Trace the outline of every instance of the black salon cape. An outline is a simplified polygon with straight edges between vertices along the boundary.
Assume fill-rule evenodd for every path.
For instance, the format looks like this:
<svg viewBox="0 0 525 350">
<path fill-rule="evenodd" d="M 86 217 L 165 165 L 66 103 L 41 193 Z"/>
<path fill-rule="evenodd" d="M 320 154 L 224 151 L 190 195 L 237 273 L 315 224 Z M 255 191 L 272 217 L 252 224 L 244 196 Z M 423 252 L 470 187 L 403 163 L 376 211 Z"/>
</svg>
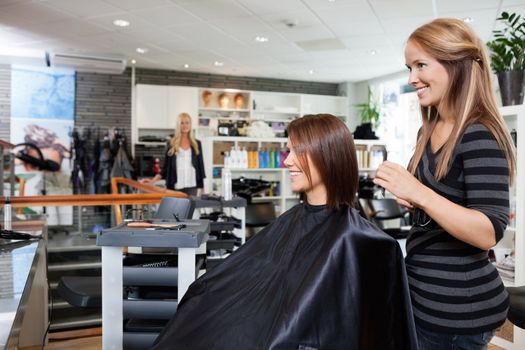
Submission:
<svg viewBox="0 0 525 350">
<path fill-rule="evenodd" d="M 205 350 L 210 349 L 265 349 L 353 349 L 404 350 L 417 348 L 411 306 L 402 254 L 396 241 L 365 220 L 353 209 L 346 208 L 331 212 L 323 207 L 298 204 L 256 235 L 221 264 L 194 282 L 182 299 L 175 315 L 158 337 L 153 349 Z"/>
</svg>

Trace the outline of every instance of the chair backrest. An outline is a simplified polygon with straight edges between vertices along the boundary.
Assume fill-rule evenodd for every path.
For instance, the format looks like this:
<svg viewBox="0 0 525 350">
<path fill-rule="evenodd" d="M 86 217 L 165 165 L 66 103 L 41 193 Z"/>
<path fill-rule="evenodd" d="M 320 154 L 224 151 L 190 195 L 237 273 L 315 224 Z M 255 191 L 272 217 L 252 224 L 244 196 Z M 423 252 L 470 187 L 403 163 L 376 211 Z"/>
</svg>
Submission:
<svg viewBox="0 0 525 350">
<path fill-rule="evenodd" d="M 265 226 L 272 222 L 276 218 L 275 213 L 275 206 L 273 202 L 255 202 L 247 205 L 246 210 L 246 227 L 258 227 Z"/>
<path fill-rule="evenodd" d="M 180 219 L 191 219 L 195 206 L 194 201 L 189 198 L 171 197 L 164 197 L 161 201 L 157 210 L 153 218 L 160 219 L 173 219 L 176 217 Z"/>
<path fill-rule="evenodd" d="M 389 198 L 385 198 L 383 199 L 368 199 L 367 203 L 370 209 L 370 215 L 372 219 L 377 220 L 405 219 L 408 212 L 404 209 L 397 203 L 395 199 Z"/>
</svg>

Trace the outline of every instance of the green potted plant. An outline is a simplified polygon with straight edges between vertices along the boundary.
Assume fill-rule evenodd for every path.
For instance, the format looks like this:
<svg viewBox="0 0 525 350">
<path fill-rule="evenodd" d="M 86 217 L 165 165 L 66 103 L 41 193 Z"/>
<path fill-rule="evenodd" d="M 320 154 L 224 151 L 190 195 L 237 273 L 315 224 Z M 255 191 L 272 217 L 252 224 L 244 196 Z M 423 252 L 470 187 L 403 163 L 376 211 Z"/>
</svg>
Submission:
<svg viewBox="0 0 525 350">
<path fill-rule="evenodd" d="M 494 39 L 488 42 L 487 45 L 490 51 L 492 69 L 498 78 L 503 106 L 523 103 L 523 87 L 525 64 L 525 18 L 515 13 L 503 12 L 496 20 L 503 24 L 502 29 L 493 30 Z"/>
<path fill-rule="evenodd" d="M 361 120 L 361 125 L 357 127 L 354 133 L 354 139 L 377 139 L 377 137 L 373 131 L 373 128 L 377 128 L 380 123 L 380 106 L 375 100 L 371 90 L 370 86 L 368 86 L 368 95 L 367 102 L 357 104 L 353 105 L 358 108 L 359 113 Z"/>
</svg>

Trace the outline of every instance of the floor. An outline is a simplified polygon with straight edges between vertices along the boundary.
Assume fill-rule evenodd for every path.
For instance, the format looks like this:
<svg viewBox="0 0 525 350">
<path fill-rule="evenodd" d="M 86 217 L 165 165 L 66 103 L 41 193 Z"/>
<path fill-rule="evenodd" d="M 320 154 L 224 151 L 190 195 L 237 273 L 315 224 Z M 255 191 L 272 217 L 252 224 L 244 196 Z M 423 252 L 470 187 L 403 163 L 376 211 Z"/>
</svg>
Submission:
<svg viewBox="0 0 525 350">
<path fill-rule="evenodd" d="M 55 340 L 49 341 L 47 346 L 43 350 L 69 350 L 73 349 L 78 350 L 102 350 L 102 336 L 93 336 L 91 337 L 86 337 L 74 339 L 62 340 Z M 19 350 L 41 350 L 41 347 L 26 347 Z"/>
<path fill-rule="evenodd" d="M 72 349 L 79 350 L 102 350 L 102 336 L 94 336 L 92 337 L 87 337 L 75 339 L 56 341 L 50 341 L 44 350 L 68 350 Z M 504 350 L 506 349 L 493 345 L 489 344 L 488 350 Z M 23 350 L 40 350 L 39 346 L 20 349 Z"/>
</svg>

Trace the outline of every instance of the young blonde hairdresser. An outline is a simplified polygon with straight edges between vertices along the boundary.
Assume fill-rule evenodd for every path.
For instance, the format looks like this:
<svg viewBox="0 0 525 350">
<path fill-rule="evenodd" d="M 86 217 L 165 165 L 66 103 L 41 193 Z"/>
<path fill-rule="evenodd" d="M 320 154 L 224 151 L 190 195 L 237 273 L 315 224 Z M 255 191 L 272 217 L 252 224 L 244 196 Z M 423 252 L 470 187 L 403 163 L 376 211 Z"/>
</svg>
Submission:
<svg viewBox="0 0 525 350">
<path fill-rule="evenodd" d="M 495 331 L 505 321 L 508 305 L 508 297 L 498 273 L 488 259 L 488 250 L 500 240 L 507 223 L 509 206 L 508 191 L 515 169 L 514 146 L 497 106 L 489 72 L 489 61 L 484 44 L 467 24 L 459 19 L 437 19 L 418 28 L 409 37 L 405 51 L 406 65 L 409 71 L 409 83 L 416 89 L 421 108 L 423 124 L 417 136 L 417 145 L 407 170 L 397 164 L 386 161 L 379 167 L 374 182 L 395 195 L 399 203 L 414 210 L 415 223 L 408 236 L 406 264 L 420 349 L 485 349 Z"/>
<path fill-rule="evenodd" d="M 353 207 L 358 183 L 358 174 L 355 148 L 350 131 L 342 121 L 331 115 L 322 114 L 305 116 L 290 123 L 288 129 L 290 153 L 284 162 L 290 173 L 292 189 L 302 195 L 303 201 L 281 215 L 220 264 L 193 283 L 179 304 L 175 315 L 160 335 L 153 349 L 190 349 L 194 350 L 223 349 L 262 349 L 266 350 L 289 349 L 322 349 L 409 350 L 417 347 L 408 287 L 400 249 L 396 241 L 361 217 Z"/>
<path fill-rule="evenodd" d="M 161 179 L 165 179 L 167 188 L 180 191 L 190 195 L 196 195 L 198 190 L 203 188 L 203 181 L 205 174 L 201 142 L 195 139 L 192 128 L 192 123 L 191 116 L 186 113 L 181 113 L 178 117 L 177 127 L 174 135 L 169 142 L 161 171 L 161 173 L 156 175 L 151 179 L 142 180 L 142 183 L 153 183 Z"/>
</svg>

